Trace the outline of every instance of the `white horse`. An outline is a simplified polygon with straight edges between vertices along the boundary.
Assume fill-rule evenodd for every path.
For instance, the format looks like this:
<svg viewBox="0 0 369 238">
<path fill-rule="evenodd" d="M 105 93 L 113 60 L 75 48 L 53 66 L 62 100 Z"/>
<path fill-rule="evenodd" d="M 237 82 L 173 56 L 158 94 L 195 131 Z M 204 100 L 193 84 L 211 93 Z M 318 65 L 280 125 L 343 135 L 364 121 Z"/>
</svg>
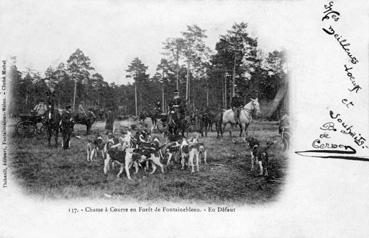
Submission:
<svg viewBox="0 0 369 238">
<path fill-rule="evenodd" d="M 240 110 L 239 117 L 240 135 L 241 137 L 244 130 L 247 137 L 247 129 L 252 120 L 252 117 L 256 115 L 257 116 L 261 115 L 260 114 L 260 108 L 259 103 L 257 98 L 253 99 Z M 229 110 L 224 111 L 222 117 L 222 129 L 221 133 L 222 135 L 225 128 L 228 123 L 232 125 L 232 126 L 236 124 L 234 113 L 232 109 L 227 109 Z M 232 136 L 232 133 L 230 128 L 230 136 Z"/>
</svg>

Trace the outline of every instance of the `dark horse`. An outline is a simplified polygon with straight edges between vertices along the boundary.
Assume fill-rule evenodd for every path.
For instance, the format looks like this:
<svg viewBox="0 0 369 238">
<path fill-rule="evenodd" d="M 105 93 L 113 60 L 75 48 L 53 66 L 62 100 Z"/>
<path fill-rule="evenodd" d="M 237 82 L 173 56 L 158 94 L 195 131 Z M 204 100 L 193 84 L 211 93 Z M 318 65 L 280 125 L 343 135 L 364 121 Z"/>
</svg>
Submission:
<svg viewBox="0 0 369 238">
<path fill-rule="evenodd" d="M 47 130 L 48 140 L 48 145 L 51 146 L 51 139 L 54 134 L 55 140 L 55 147 L 59 146 L 58 145 L 59 125 L 60 125 L 61 117 L 61 116 L 58 110 L 53 108 L 54 107 L 49 106 L 48 110 L 45 113 L 45 123 L 44 121 Z"/>
<path fill-rule="evenodd" d="M 95 114 L 91 111 L 87 110 L 86 113 L 75 113 L 73 116 L 73 120 L 75 124 L 79 124 L 86 125 L 86 134 L 88 135 L 93 124 L 96 120 L 96 118 Z"/>
<path fill-rule="evenodd" d="M 200 125 L 200 130 L 201 136 L 204 136 L 205 133 L 205 137 L 207 137 L 208 129 L 211 129 L 212 122 L 211 120 L 211 116 L 209 111 L 204 111 L 199 115 Z"/>
<path fill-rule="evenodd" d="M 142 122 L 143 122 L 147 119 L 145 118 L 150 118 L 152 123 L 151 131 L 152 133 L 154 129 L 159 129 L 157 130 L 161 131 L 161 128 L 158 127 L 158 120 L 165 121 L 166 121 L 166 114 L 164 114 L 159 110 L 153 109 L 155 110 L 148 111 L 144 111 L 140 112 L 138 116 L 141 123 Z"/>
<path fill-rule="evenodd" d="M 189 119 L 180 115 L 178 113 L 171 111 L 170 111 L 168 115 L 168 133 L 172 135 L 179 135 L 179 133 L 181 133 L 183 137 L 189 124 Z"/>
</svg>

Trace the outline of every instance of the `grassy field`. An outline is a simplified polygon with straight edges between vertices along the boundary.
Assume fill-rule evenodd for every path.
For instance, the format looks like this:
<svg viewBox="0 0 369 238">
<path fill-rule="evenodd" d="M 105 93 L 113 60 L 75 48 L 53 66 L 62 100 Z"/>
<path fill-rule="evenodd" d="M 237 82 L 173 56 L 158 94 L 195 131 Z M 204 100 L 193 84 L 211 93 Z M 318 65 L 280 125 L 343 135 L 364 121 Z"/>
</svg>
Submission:
<svg viewBox="0 0 369 238">
<path fill-rule="evenodd" d="M 258 177 L 256 173 L 250 172 L 250 155 L 248 146 L 243 143 L 233 143 L 227 132 L 223 139 L 217 139 L 215 132 L 210 133 L 207 138 L 202 137 L 200 142 L 204 142 L 208 151 L 208 165 L 200 164 L 200 172 L 191 174 L 189 170 L 181 171 L 179 165 L 167 166 L 164 175 L 158 171 L 152 175 L 140 170 L 138 174 L 132 174 L 133 181 L 129 181 L 123 172 L 121 178 L 116 178 L 117 168 L 110 172 L 107 176 L 103 174 L 103 160 L 99 158 L 92 162 L 87 162 L 85 148 L 87 137 L 83 136 L 85 129 L 77 125 L 76 134 L 81 135 L 81 139 L 73 138 L 70 150 L 63 150 L 59 148 L 49 148 L 46 141 L 33 138 L 20 138 L 13 135 L 10 139 L 10 157 L 12 173 L 19 184 L 27 193 L 49 199 L 72 198 L 112 199 L 142 201 L 200 202 L 222 204 L 227 203 L 258 204 L 274 201 L 283 185 L 287 167 L 287 159 L 281 151 L 281 145 L 277 143 L 270 149 L 270 177 Z M 264 143 L 269 138 L 277 134 L 277 124 L 268 122 L 253 123 L 249 128 L 249 134 L 254 136 Z M 93 127 L 94 132 L 103 132 L 103 123 L 96 123 Z M 119 122 L 123 125 L 128 122 Z"/>
</svg>

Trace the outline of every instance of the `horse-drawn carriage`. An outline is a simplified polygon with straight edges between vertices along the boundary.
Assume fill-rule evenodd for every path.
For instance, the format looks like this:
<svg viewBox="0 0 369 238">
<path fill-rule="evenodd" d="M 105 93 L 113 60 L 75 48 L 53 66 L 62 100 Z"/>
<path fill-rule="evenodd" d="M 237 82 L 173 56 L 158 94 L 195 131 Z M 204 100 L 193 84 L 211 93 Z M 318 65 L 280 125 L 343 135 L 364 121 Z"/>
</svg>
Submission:
<svg viewBox="0 0 369 238">
<path fill-rule="evenodd" d="M 18 136 L 29 137 L 33 136 L 37 136 L 38 138 L 42 138 L 46 136 L 46 132 L 45 119 L 43 115 L 38 115 L 34 113 L 29 113 L 25 114 L 21 114 L 19 115 L 20 119 L 18 123 L 16 125 L 16 129 L 15 131 Z"/>
</svg>

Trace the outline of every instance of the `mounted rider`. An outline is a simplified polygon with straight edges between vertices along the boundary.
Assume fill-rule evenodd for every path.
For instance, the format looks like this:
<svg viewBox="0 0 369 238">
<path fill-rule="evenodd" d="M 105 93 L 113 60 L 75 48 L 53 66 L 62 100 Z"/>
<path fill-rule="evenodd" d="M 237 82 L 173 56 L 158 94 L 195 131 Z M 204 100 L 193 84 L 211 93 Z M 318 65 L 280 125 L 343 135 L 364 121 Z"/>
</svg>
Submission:
<svg viewBox="0 0 369 238">
<path fill-rule="evenodd" d="M 157 100 L 154 106 L 154 115 L 156 116 L 160 114 L 161 114 L 162 110 L 161 109 L 161 103 L 158 99 L 158 102 Z"/>
<path fill-rule="evenodd" d="M 86 116 L 87 118 L 87 114 L 81 102 L 78 107 L 78 114 L 82 116 L 80 117 L 82 117 Z"/>
<path fill-rule="evenodd" d="M 177 119 L 183 119 L 185 116 L 185 109 L 182 100 L 179 95 L 179 91 L 177 90 L 174 91 L 174 96 L 170 103 L 169 104 L 169 112 L 174 113 Z"/>
<path fill-rule="evenodd" d="M 243 100 L 240 95 L 240 92 L 238 91 L 236 91 L 234 96 L 232 98 L 231 105 L 233 113 L 234 113 L 234 118 L 237 125 L 239 122 L 240 111 L 243 106 Z"/>
<path fill-rule="evenodd" d="M 47 111 L 48 111 L 52 113 L 54 112 L 55 99 L 56 97 L 55 92 L 53 87 L 51 87 L 49 91 L 46 92 L 47 98 Z"/>
<path fill-rule="evenodd" d="M 67 106 L 66 107 L 65 111 L 64 111 L 66 116 L 70 118 L 72 118 L 72 113 L 71 108 L 73 108 L 69 105 Z"/>
</svg>

